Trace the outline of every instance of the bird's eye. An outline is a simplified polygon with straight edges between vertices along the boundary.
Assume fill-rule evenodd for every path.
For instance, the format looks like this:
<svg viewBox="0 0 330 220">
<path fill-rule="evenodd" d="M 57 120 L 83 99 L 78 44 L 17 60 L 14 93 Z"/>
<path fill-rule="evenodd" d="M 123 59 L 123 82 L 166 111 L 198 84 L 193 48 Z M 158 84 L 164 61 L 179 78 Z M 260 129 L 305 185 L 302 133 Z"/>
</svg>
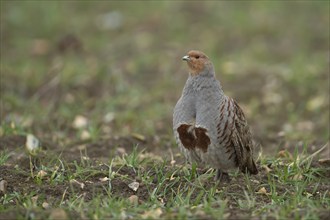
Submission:
<svg viewBox="0 0 330 220">
<path fill-rule="evenodd" d="M 196 58 L 197 59 L 199 59 L 201 57 L 197 55 Z"/>
</svg>

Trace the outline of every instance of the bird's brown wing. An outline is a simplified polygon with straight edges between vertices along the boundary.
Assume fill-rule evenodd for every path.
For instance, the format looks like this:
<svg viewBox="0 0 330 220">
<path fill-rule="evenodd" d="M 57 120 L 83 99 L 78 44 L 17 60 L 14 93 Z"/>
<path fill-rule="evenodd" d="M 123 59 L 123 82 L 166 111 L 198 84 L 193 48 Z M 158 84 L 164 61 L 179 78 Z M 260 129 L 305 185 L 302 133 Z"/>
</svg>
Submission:
<svg viewBox="0 0 330 220">
<path fill-rule="evenodd" d="M 232 103 L 234 114 L 234 124 L 232 134 L 231 143 L 234 148 L 236 153 L 237 161 L 238 165 L 242 172 L 248 172 L 252 174 L 257 174 L 258 172 L 257 168 L 253 159 L 253 144 L 251 132 L 246 120 L 243 112 L 235 100 L 231 99 L 230 100 Z"/>
</svg>

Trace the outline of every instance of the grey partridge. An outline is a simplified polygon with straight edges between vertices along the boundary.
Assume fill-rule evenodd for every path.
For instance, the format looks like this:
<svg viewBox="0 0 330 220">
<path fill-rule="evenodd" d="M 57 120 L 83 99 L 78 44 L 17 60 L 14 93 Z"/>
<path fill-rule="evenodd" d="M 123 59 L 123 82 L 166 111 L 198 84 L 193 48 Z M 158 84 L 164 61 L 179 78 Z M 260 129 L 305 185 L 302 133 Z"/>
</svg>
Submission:
<svg viewBox="0 0 330 220">
<path fill-rule="evenodd" d="M 189 162 L 210 166 L 218 170 L 214 179 L 221 181 L 230 181 L 228 171 L 238 168 L 243 172 L 257 175 L 258 171 L 253 156 L 253 150 L 254 148 L 250 130 L 242 110 L 235 100 L 225 95 L 219 82 L 215 77 L 215 72 L 213 64 L 203 52 L 193 50 L 181 59 L 187 62 L 189 71 L 189 76 L 185 84 L 182 94 L 175 107 L 173 117 L 173 128 L 177 144 L 184 155 Z"/>
</svg>

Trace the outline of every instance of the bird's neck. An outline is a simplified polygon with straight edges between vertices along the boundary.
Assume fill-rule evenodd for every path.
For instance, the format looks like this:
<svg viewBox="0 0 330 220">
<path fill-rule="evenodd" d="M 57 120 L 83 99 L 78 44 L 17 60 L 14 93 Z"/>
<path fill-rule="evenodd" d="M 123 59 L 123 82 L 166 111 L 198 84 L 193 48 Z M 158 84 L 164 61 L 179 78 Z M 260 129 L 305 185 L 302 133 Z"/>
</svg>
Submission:
<svg viewBox="0 0 330 220">
<path fill-rule="evenodd" d="M 219 81 L 215 78 L 214 71 L 213 74 L 206 74 L 190 75 L 186 82 L 185 89 L 187 92 L 192 91 L 197 92 L 210 89 L 215 91 L 217 90 L 221 92 L 222 92 L 221 86 Z"/>
</svg>

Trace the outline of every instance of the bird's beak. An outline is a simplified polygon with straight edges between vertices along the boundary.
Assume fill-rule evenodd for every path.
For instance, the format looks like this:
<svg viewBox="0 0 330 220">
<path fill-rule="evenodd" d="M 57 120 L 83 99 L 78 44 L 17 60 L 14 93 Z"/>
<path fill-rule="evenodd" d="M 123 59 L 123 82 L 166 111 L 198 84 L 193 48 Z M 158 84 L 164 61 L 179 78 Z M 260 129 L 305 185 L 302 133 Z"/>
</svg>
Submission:
<svg viewBox="0 0 330 220">
<path fill-rule="evenodd" d="M 187 61 L 191 60 L 189 59 L 191 58 L 187 55 L 185 56 L 184 57 L 183 55 L 182 60 Z"/>
</svg>

